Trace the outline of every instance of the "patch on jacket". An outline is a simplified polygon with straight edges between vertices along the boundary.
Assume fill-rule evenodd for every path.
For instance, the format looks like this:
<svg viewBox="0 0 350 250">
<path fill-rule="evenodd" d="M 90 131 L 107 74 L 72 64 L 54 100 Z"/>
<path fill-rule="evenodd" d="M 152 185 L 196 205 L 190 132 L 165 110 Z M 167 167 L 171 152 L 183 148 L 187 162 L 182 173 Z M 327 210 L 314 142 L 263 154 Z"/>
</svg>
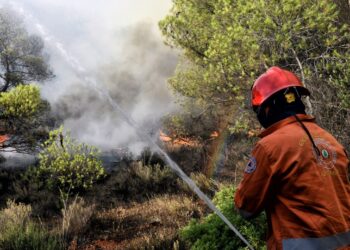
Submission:
<svg viewBox="0 0 350 250">
<path fill-rule="evenodd" d="M 245 173 L 251 174 L 252 173 L 256 170 L 256 158 L 254 157 L 250 157 L 250 159 L 245 169 Z"/>
<path fill-rule="evenodd" d="M 317 160 L 318 165 L 323 167 L 329 170 L 334 168 L 335 165 L 337 160 L 337 153 L 334 147 L 329 142 L 322 138 L 317 138 L 314 140 L 316 145 L 320 151 L 321 155 L 319 157 L 314 151 L 315 156 Z"/>
</svg>

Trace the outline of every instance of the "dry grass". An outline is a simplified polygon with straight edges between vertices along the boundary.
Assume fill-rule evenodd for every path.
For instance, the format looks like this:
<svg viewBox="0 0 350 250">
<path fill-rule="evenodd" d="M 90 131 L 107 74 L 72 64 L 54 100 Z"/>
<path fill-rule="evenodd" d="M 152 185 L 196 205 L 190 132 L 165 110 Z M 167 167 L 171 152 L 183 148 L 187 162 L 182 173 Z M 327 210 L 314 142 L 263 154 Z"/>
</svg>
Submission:
<svg viewBox="0 0 350 250">
<path fill-rule="evenodd" d="M 191 197 L 176 195 L 164 195 L 152 198 L 145 202 L 129 204 L 110 209 L 97 213 L 94 223 L 94 241 L 87 245 L 79 247 L 78 249 L 150 249 L 154 248 L 159 249 L 178 249 L 180 244 L 178 241 L 178 229 L 187 224 L 191 218 L 195 217 L 197 218 L 203 215 L 205 209 L 203 205 L 195 201 Z M 99 227 L 99 231 L 95 230 Z"/>
<path fill-rule="evenodd" d="M 7 207 L 4 209 L 0 211 L 0 240 L 2 239 L 2 235 L 3 237 L 9 229 L 10 228 L 23 228 L 30 220 L 31 210 L 32 212 L 31 206 L 20 203 L 18 204 L 13 201 L 9 200 L 7 202 Z"/>
<path fill-rule="evenodd" d="M 71 238 L 80 234 L 84 232 L 88 227 L 91 219 L 95 211 L 95 205 L 86 205 L 84 200 L 80 197 L 76 197 L 71 204 L 67 205 L 67 201 L 64 201 L 64 207 L 62 210 L 62 231 L 63 235 L 67 238 Z"/>
<path fill-rule="evenodd" d="M 196 173 L 192 173 L 191 172 L 190 177 L 200 189 L 202 191 L 206 194 L 210 196 L 214 195 L 215 193 L 218 189 L 218 185 L 213 179 L 206 177 L 203 173 L 197 172 Z M 179 187 L 184 191 L 189 194 L 194 196 L 195 194 L 185 182 L 179 179 L 178 182 Z"/>
<path fill-rule="evenodd" d="M 35 223 L 31 218 L 32 209 L 30 205 L 26 205 L 21 203 L 16 204 L 14 201 L 9 200 L 7 203 L 7 207 L 0 211 L 0 249 L 17 250 L 27 249 L 44 250 L 58 250 L 63 249 L 63 245 L 61 239 L 58 235 L 51 234 L 42 224 Z"/>
<path fill-rule="evenodd" d="M 155 183 L 162 183 L 165 179 L 175 177 L 175 176 L 171 170 L 167 167 L 162 167 L 161 165 L 157 164 L 153 166 L 149 166 L 145 165 L 141 162 L 136 162 L 138 163 L 133 164 L 129 172 L 139 178 L 142 183 L 150 183 L 148 182 Z"/>
<path fill-rule="evenodd" d="M 148 197 L 156 194 L 167 193 L 172 193 L 177 192 L 178 188 L 176 181 L 177 177 L 170 168 L 158 164 L 154 165 L 145 165 L 141 162 L 133 162 L 130 166 L 122 168 L 117 171 L 109 178 L 109 182 L 114 183 L 112 187 L 111 187 L 114 193 L 114 196 L 118 196 L 122 197 L 126 200 L 130 199 L 135 200 L 143 200 Z"/>
</svg>

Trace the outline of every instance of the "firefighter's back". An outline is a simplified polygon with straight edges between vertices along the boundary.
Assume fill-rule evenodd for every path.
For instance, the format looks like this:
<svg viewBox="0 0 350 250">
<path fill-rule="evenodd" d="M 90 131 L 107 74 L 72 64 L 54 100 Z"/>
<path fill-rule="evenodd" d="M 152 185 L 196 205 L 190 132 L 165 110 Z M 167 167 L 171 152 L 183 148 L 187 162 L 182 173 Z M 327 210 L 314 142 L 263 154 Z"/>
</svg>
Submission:
<svg viewBox="0 0 350 250">
<path fill-rule="evenodd" d="M 312 136 L 311 140 L 300 124 L 296 120 L 278 129 L 266 136 L 259 142 L 266 148 L 273 163 L 275 174 L 273 184 L 271 188 L 273 199 L 267 207 L 267 212 L 271 219 L 271 225 L 274 236 L 270 238 L 269 246 L 283 245 L 283 249 L 334 249 L 339 246 L 350 245 L 350 186 L 348 174 L 349 161 L 343 146 L 329 133 L 320 127 L 311 119 L 304 119 L 303 123 Z M 312 140 L 317 148 L 313 146 Z"/>
</svg>

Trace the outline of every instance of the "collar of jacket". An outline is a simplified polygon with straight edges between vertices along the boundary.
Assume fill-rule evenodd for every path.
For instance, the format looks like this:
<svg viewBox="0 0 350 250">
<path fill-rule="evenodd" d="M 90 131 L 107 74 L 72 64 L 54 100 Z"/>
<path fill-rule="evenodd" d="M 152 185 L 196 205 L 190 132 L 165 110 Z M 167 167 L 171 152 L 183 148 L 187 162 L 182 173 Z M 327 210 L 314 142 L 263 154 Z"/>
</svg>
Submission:
<svg viewBox="0 0 350 250">
<path fill-rule="evenodd" d="M 292 123 L 297 122 L 296 118 L 294 116 L 290 116 L 286 118 L 278 122 L 277 122 L 264 130 L 259 134 L 259 137 L 262 138 L 274 132 L 280 128 L 288 124 Z M 309 115 L 301 114 L 297 114 L 298 118 L 302 121 L 310 121 L 314 122 L 315 120 L 315 118 Z"/>
</svg>

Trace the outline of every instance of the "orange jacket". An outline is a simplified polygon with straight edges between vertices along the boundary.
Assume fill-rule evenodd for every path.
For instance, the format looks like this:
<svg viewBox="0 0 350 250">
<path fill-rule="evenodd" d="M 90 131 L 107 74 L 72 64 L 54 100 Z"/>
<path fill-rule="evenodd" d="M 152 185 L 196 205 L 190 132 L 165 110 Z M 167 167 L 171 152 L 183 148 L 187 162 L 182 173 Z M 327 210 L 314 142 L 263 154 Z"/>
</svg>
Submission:
<svg viewBox="0 0 350 250">
<path fill-rule="evenodd" d="M 307 134 L 293 116 L 287 118 L 275 124 L 263 131 L 261 135 L 262 139 L 258 142 L 253 150 L 251 158 L 245 171 L 244 177 L 236 192 L 235 199 L 236 206 L 244 217 L 253 217 L 262 211 L 266 211 L 269 229 L 267 245 L 269 249 L 294 249 L 311 250 L 334 249 L 350 245 L 350 184 L 348 174 L 349 161 L 344 148 L 340 145 L 334 137 L 317 125 L 312 117 L 305 115 L 297 115 L 310 132 L 322 156 L 317 155 Z"/>
</svg>

